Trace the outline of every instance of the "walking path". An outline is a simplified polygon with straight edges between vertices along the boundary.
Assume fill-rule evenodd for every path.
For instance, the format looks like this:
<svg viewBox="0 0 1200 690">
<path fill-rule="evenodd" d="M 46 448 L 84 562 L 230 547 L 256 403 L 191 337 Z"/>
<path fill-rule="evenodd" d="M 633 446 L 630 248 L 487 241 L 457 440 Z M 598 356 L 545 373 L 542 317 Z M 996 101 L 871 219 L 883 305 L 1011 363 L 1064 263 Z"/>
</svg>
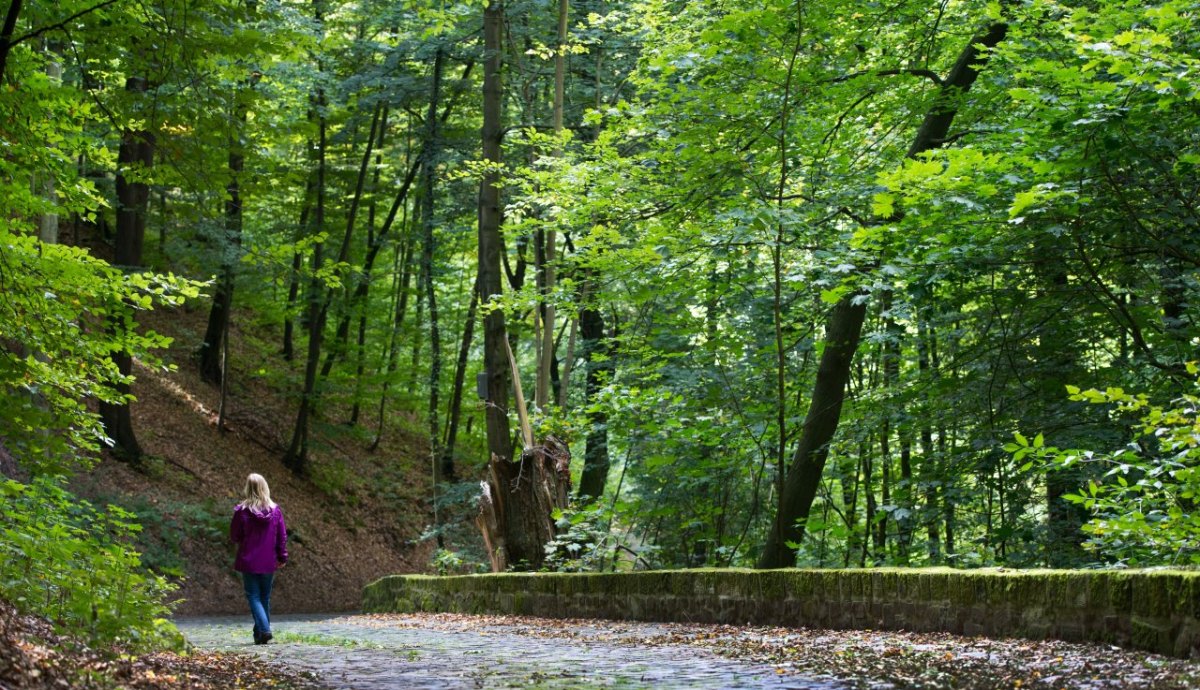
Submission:
<svg viewBox="0 0 1200 690">
<path fill-rule="evenodd" d="M 996 688 L 1103 690 L 1195 690 L 1200 687 L 1200 662 L 1167 658 L 1103 645 L 961 637 L 948 634 L 749 627 L 434 614 L 377 614 L 373 615 L 277 616 L 273 621 L 275 640 L 264 647 L 252 644 L 249 616 L 180 619 L 179 627 L 197 648 L 257 654 L 298 671 L 314 673 L 327 687 L 350 690 L 409 688 L 440 690 L 511 688 L 667 688 L 671 689 L 758 688 L 813 690 L 946 690 L 992 690 Z"/>
<path fill-rule="evenodd" d="M 422 617 L 314 616 L 277 616 L 272 623 L 276 639 L 267 645 L 253 645 L 248 617 L 188 618 L 178 621 L 181 630 L 193 644 L 204 649 L 256 653 L 294 668 L 316 673 L 332 687 L 359 690 L 406 688 L 437 690 L 492 688 L 754 688 L 832 690 L 851 687 L 838 681 L 782 674 L 774 666 L 724 659 L 706 650 L 680 645 L 643 647 L 620 643 L 622 638 L 654 634 L 661 631 L 654 625 L 623 626 L 618 633 L 597 625 L 575 627 L 575 639 L 540 638 L 530 626 L 498 623 L 493 620 L 477 625 L 463 617 L 457 625 L 430 627 Z"/>
</svg>

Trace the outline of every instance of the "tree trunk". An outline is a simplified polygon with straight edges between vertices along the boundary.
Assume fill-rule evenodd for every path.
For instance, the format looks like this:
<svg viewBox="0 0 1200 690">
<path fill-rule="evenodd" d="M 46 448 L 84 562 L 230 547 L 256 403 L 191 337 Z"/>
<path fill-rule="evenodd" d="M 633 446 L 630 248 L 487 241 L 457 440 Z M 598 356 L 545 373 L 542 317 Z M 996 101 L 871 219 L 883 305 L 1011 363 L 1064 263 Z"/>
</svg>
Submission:
<svg viewBox="0 0 1200 690">
<path fill-rule="evenodd" d="M 555 308 L 553 294 L 555 284 L 556 232 L 555 225 L 551 224 L 546 228 L 544 251 L 543 311 L 541 355 L 538 362 L 537 385 L 535 403 L 539 409 L 546 410 L 551 403 L 551 383 L 552 373 L 556 373 Z M 569 0 L 558 0 L 557 45 L 554 62 L 555 68 L 553 114 L 552 118 L 554 134 L 559 137 L 563 130 L 563 116 L 565 96 L 565 62 L 569 8 Z M 556 144 L 555 155 L 561 157 L 562 153 L 561 144 Z"/>
<path fill-rule="evenodd" d="M 440 46 L 436 51 L 431 79 L 430 96 L 426 119 L 426 135 L 425 159 L 422 164 L 421 198 L 422 254 L 422 270 L 424 295 L 429 311 L 430 357 L 428 415 L 430 454 L 435 466 L 434 473 L 436 479 L 441 470 L 440 455 L 441 431 L 439 417 L 439 392 L 442 363 L 440 336 L 434 275 L 435 243 L 435 217 L 434 174 L 440 152 L 438 122 L 437 118 L 445 54 Z"/>
<path fill-rule="evenodd" d="M 59 233 L 59 218 L 57 212 L 49 211 L 40 215 L 38 221 L 40 241 L 46 244 L 57 244 Z M 53 85 L 62 85 L 62 63 L 54 47 L 47 41 L 44 47 L 46 58 L 45 73 Z M 34 193 L 53 203 L 57 200 L 56 187 L 56 177 L 48 170 L 42 180 L 35 175 Z"/>
<path fill-rule="evenodd" d="M 405 204 L 409 191 L 416 180 L 425 156 L 424 149 L 428 142 L 424 142 L 420 153 L 411 164 L 390 208 L 389 212 L 379 230 L 374 236 L 373 241 L 369 241 L 362 267 L 363 276 L 369 276 L 379 252 L 384 245 L 401 207 Z M 469 61 L 465 66 L 457 88 L 451 90 L 453 96 L 440 115 L 439 124 L 445 124 L 457 101 L 457 95 L 468 81 L 475 62 Z M 351 303 L 363 303 L 370 287 L 367 280 L 358 282 Z M 351 312 L 347 311 L 340 319 L 336 332 L 348 334 Z M 383 135 L 387 113 L 386 107 L 376 149 L 381 149 L 383 144 Z M 405 226 L 405 221 L 401 221 L 401 226 Z"/>
<path fill-rule="evenodd" d="M 925 495 L 925 510 L 922 519 L 926 522 L 927 540 L 927 552 L 930 562 L 936 563 L 942 558 L 940 533 L 941 513 L 938 506 L 938 487 L 942 478 L 938 468 L 937 454 L 933 442 L 932 428 L 926 415 L 926 421 L 922 425 L 920 435 L 922 452 L 921 469 L 922 482 Z M 928 386 L 930 373 L 928 331 L 923 317 L 918 316 L 917 346 L 918 350 L 918 368 L 922 380 Z"/>
<path fill-rule="evenodd" d="M 22 8 L 23 0 L 10 0 L 10 4 L 5 17 L 3 27 L 0 31 L 0 81 L 4 77 L 7 59 L 13 45 L 12 41 L 18 17 Z"/>
<path fill-rule="evenodd" d="M 553 510 L 566 504 L 566 487 L 569 482 L 569 451 L 554 438 L 533 445 L 525 420 L 526 449 L 514 459 L 507 417 L 509 384 L 516 368 L 509 351 L 504 313 L 495 308 L 489 309 L 484 321 L 484 354 L 488 396 L 486 417 L 489 458 L 489 477 L 477 519 L 492 558 L 493 569 L 517 568 L 538 569 L 545 557 L 544 546 L 555 534 Z M 481 300 L 488 308 L 501 291 L 502 267 L 501 207 L 498 168 L 501 161 L 502 121 L 502 97 L 501 74 L 503 6 L 499 0 L 490 1 L 484 12 L 485 71 L 483 89 L 482 157 L 491 166 L 481 181 L 479 200 L 479 276 Z"/>
<path fill-rule="evenodd" d="M 481 302 L 489 308 L 484 319 L 484 359 L 487 394 L 485 419 L 489 457 L 490 491 L 486 491 L 481 508 L 480 523 L 492 557 L 493 570 L 502 570 L 529 556 L 521 546 L 524 541 L 518 533 L 512 546 L 508 542 L 510 531 L 516 521 L 509 516 L 508 504 L 517 502 L 510 497 L 510 466 L 513 462 L 508 417 L 509 368 L 505 351 L 507 335 L 503 310 L 492 308 L 491 301 L 501 295 L 501 259 L 502 241 L 500 230 L 502 221 L 498 172 L 490 168 L 481 181 L 479 193 L 478 226 L 478 274 Z M 501 164 L 502 121 L 502 94 L 501 75 L 503 8 L 500 0 L 491 0 L 485 8 L 483 29 L 485 56 L 483 83 L 483 122 L 481 134 L 484 160 L 495 167 Z"/>
<path fill-rule="evenodd" d="M 456 479 L 454 460 L 454 454 L 458 427 L 461 414 L 461 407 L 466 371 L 471 344 L 473 339 L 476 315 L 479 301 L 479 291 L 477 281 L 472 287 L 471 299 L 465 320 L 463 334 L 456 363 L 452 395 L 448 417 L 446 434 L 442 452 L 441 471 L 442 475 L 450 480 Z"/>
<path fill-rule="evenodd" d="M 131 181 L 127 176 L 127 170 L 139 167 L 138 178 L 153 166 L 154 148 L 154 135 L 147 130 L 127 130 L 123 132 L 118 155 L 118 172 L 116 182 L 117 208 L 117 227 L 114 263 L 127 271 L 139 267 L 141 263 L 150 188 L 145 182 Z M 101 402 L 99 407 L 106 434 L 113 441 L 115 453 L 132 462 L 139 462 L 142 452 L 134 433 L 129 405 Z M 136 98 L 145 94 L 150 86 L 145 77 L 128 77 L 125 88 Z M 128 352 L 113 353 L 113 360 L 123 377 L 131 375 L 132 359 Z M 126 396 L 130 390 L 129 384 L 117 385 L 117 391 Z"/>
<path fill-rule="evenodd" d="M 348 262 L 354 226 L 361 202 L 383 106 L 381 101 L 374 106 L 370 128 L 364 153 L 356 180 L 356 185 L 347 216 L 346 225 L 339 251 L 337 263 Z M 352 310 L 347 308 L 339 321 L 333 345 L 327 354 L 320 372 L 320 378 L 325 379 L 329 374 L 335 361 L 345 350 L 348 338 Z M 335 296 L 333 290 L 328 290 L 320 309 L 327 315 Z M 354 295 L 347 303 L 353 303 L 358 296 L 357 287 Z"/>
<path fill-rule="evenodd" d="M 359 421 L 362 398 L 363 381 L 365 374 L 367 319 L 369 310 L 372 267 L 363 263 L 362 276 L 351 301 L 358 318 L 355 383 L 355 389 L 349 425 L 354 427 Z M 388 125 L 389 107 L 384 103 L 375 148 L 375 158 L 371 189 L 372 193 L 368 209 L 368 250 L 375 247 L 378 242 L 376 238 L 376 196 L 379 190 L 382 167 L 382 150 L 384 146 Z"/>
<path fill-rule="evenodd" d="M 826 341 L 804 424 L 779 503 L 775 521 L 758 564 L 761 569 L 794 566 L 796 549 L 804 536 L 803 522 L 807 519 L 839 421 L 851 364 L 860 338 L 866 310 L 866 301 L 860 293 L 851 293 L 842 298 L 830 313 L 826 328 Z M 911 158 L 942 145 L 958 110 L 958 99 L 973 85 L 988 56 L 979 49 L 994 47 L 1006 36 L 1006 23 L 996 22 L 971 39 L 946 77 L 907 154 Z"/>
<path fill-rule="evenodd" d="M 239 183 L 244 167 L 244 131 L 248 116 L 248 107 L 244 101 L 244 96 L 235 89 L 234 124 L 235 130 L 228 139 L 228 167 L 230 178 L 226 188 L 227 197 L 225 203 L 225 241 L 221 247 L 221 273 L 215 289 L 206 331 L 200 352 L 200 373 L 203 381 L 221 385 L 223 395 L 225 390 L 224 373 L 223 338 L 228 331 L 235 284 L 235 272 L 242 240 L 242 206 Z"/>
<path fill-rule="evenodd" d="M 309 285 L 308 324 L 308 339 L 303 390 L 291 441 L 283 459 L 283 464 L 295 474 L 301 476 L 307 474 L 309 421 L 315 404 L 317 373 L 324 330 L 325 310 L 322 305 L 319 274 L 323 264 L 323 241 L 314 245 L 311 261 L 312 275 Z M 318 115 L 318 130 L 316 200 L 314 223 L 316 233 L 323 233 L 325 216 L 327 127 L 325 113 L 326 99 L 323 88 L 317 90 L 316 107 Z M 323 23 L 321 0 L 314 0 L 315 18 L 319 25 Z M 318 74 L 324 70 L 318 59 Z"/>
<path fill-rule="evenodd" d="M 387 350 L 385 372 L 378 407 L 376 436 L 368 450 L 375 451 L 382 440 L 386 404 L 391 381 L 397 368 L 400 332 L 407 309 L 412 256 L 412 244 L 406 235 L 396 251 L 396 263 L 401 265 L 392 267 L 395 274 L 398 267 L 400 275 L 394 284 L 397 292 L 393 314 L 393 323 Z M 406 219 L 402 223 L 408 223 Z"/>
<path fill-rule="evenodd" d="M 603 316 L 597 308 L 587 307 L 581 310 L 579 319 L 582 344 L 582 353 L 586 361 L 585 407 L 589 407 L 598 394 L 600 389 L 611 377 L 616 367 L 611 357 L 611 346 L 607 343 Z M 584 463 L 577 494 L 580 500 L 587 502 L 600 497 L 604 492 L 610 467 L 610 459 L 608 449 L 608 414 L 601 409 L 590 414 L 590 426 L 586 439 Z"/>
<path fill-rule="evenodd" d="M 292 314 L 299 295 L 300 279 L 300 272 L 303 258 L 301 252 L 297 250 L 293 253 L 285 311 L 283 342 L 281 354 L 285 360 L 290 362 L 294 357 L 294 323 L 295 319 Z M 310 213 L 310 200 L 315 190 L 316 183 L 314 178 L 310 176 L 306 182 L 306 186 L 301 211 L 295 236 L 298 241 L 304 236 L 308 227 L 308 220 Z"/>
</svg>

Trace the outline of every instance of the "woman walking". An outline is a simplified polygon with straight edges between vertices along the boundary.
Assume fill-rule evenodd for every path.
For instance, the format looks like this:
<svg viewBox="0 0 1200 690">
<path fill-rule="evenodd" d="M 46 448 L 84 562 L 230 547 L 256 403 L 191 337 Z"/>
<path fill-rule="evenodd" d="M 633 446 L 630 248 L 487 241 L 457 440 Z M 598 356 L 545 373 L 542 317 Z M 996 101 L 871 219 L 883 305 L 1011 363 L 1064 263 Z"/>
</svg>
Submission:
<svg viewBox="0 0 1200 690">
<path fill-rule="evenodd" d="M 286 527 L 281 508 L 271 500 L 268 484 L 260 474 L 252 473 L 247 478 L 244 490 L 244 499 L 235 507 L 230 528 L 230 539 L 238 545 L 234 569 L 242 574 L 245 593 L 254 622 L 254 644 L 266 644 L 272 637 L 270 622 L 270 596 L 274 572 L 287 562 Z"/>
</svg>

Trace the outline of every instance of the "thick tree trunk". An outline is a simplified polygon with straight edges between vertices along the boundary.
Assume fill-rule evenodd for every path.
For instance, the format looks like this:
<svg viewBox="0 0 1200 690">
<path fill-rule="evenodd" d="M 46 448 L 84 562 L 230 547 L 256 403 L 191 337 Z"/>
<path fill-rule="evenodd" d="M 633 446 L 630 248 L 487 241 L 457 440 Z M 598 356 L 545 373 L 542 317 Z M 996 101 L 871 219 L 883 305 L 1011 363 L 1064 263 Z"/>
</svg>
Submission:
<svg viewBox="0 0 1200 690">
<path fill-rule="evenodd" d="M 126 270 L 137 268 L 141 263 L 150 188 L 145 182 L 131 181 L 126 174 L 132 168 L 139 168 L 138 178 L 152 167 L 154 155 L 154 135 L 147 130 L 124 130 L 118 154 L 118 172 L 116 182 L 117 206 L 117 226 L 114 264 Z M 113 441 L 115 453 L 134 463 L 140 460 L 142 451 L 134 433 L 129 405 L 101 402 L 99 407 L 106 434 Z M 129 77 L 125 89 L 135 95 L 144 95 L 149 89 L 148 79 L 141 77 Z M 127 352 L 113 354 L 113 360 L 123 376 L 130 376 L 133 361 Z M 120 384 L 116 389 L 122 394 L 129 394 L 129 384 Z"/>
<path fill-rule="evenodd" d="M 507 416 L 509 386 L 516 369 L 508 347 L 504 313 L 498 309 L 489 309 L 484 321 L 484 353 L 487 388 L 486 416 L 489 457 L 489 477 L 477 520 L 491 554 L 493 568 L 538 569 L 545 557 L 544 546 L 555 535 L 554 508 L 566 506 L 566 488 L 569 483 L 569 451 L 554 438 L 533 444 L 527 420 L 523 423 L 526 449 L 514 459 Z M 498 168 L 501 161 L 502 113 L 501 61 L 504 14 L 502 2 L 491 0 L 484 11 L 484 38 L 485 60 L 482 139 L 484 160 L 492 166 L 481 182 L 479 198 L 479 282 L 482 302 L 487 306 L 501 293 L 502 265 L 501 211 Z"/>
<path fill-rule="evenodd" d="M 803 538 L 803 525 L 797 522 L 807 519 L 829 451 L 829 444 L 838 425 L 845 390 L 866 312 L 866 301 L 856 294 L 842 298 L 834 307 L 827 323 L 825 343 L 816 378 L 809 408 L 781 497 L 774 528 L 770 534 L 767 549 L 758 563 L 761 568 L 788 567 L 794 565 L 795 547 Z"/>
<path fill-rule="evenodd" d="M 758 563 L 760 569 L 794 566 L 796 548 L 804 536 L 803 522 L 807 519 L 839 421 L 851 364 L 860 338 L 866 311 L 866 302 L 861 294 L 851 293 L 842 298 L 831 311 L 826 327 L 826 341 L 804 425 L 779 504 L 774 524 Z M 910 158 L 942 145 L 958 110 L 959 98 L 971 88 L 988 56 L 980 51 L 997 45 L 1007 35 L 1007 25 L 997 21 L 971 39 L 946 77 L 907 154 Z"/>
<path fill-rule="evenodd" d="M 492 308 L 491 302 L 501 294 L 501 263 L 502 241 L 500 230 L 502 221 L 498 172 L 490 170 L 481 179 L 478 215 L 478 276 L 481 302 L 489 308 L 484 319 L 484 361 L 487 395 L 485 415 L 490 478 L 481 507 L 480 524 L 491 552 L 493 569 L 502 570 L 522 559 L 530 556 L 520 545 L 525 541 L 517 534 L 517 544 L 508 544 L 510 530 L 518 523 L 509 514 L 509 505 L 517 502 L 509 495 L 511 491 L 509 466 L 514 465 L 508 419 L 509 367 L 505 351 L 507 334 L 503 310 Z M 484 160 L 495 167 L 501 163 L 502 124 L 501 119 L 502 95 L 501 74 L 503 7 L 499 0 L 490 0 L 484 11 L 484 51 L 482 148 Z"/>
</svg>

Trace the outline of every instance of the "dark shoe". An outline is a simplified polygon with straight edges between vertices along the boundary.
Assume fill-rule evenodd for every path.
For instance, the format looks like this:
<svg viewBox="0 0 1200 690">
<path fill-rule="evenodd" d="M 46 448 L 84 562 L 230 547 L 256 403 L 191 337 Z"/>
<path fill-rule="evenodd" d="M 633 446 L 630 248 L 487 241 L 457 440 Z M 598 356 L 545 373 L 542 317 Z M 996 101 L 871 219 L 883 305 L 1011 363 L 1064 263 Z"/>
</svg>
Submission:
<svg viewBox="0 0 1200 690">
<path fill-rule="evenodd" d="M 273 637 L 272 633 L 268 632 L 259 636 L 259 640 L 258 644 L 267 644 Z"/>
<path fill-rule="evenodd" d="M 254 629 L 253 634 L 254 642 L 257 646 L 257 644 L 263 644 L 262 637 L 258 631 Z"/>
</svg>

